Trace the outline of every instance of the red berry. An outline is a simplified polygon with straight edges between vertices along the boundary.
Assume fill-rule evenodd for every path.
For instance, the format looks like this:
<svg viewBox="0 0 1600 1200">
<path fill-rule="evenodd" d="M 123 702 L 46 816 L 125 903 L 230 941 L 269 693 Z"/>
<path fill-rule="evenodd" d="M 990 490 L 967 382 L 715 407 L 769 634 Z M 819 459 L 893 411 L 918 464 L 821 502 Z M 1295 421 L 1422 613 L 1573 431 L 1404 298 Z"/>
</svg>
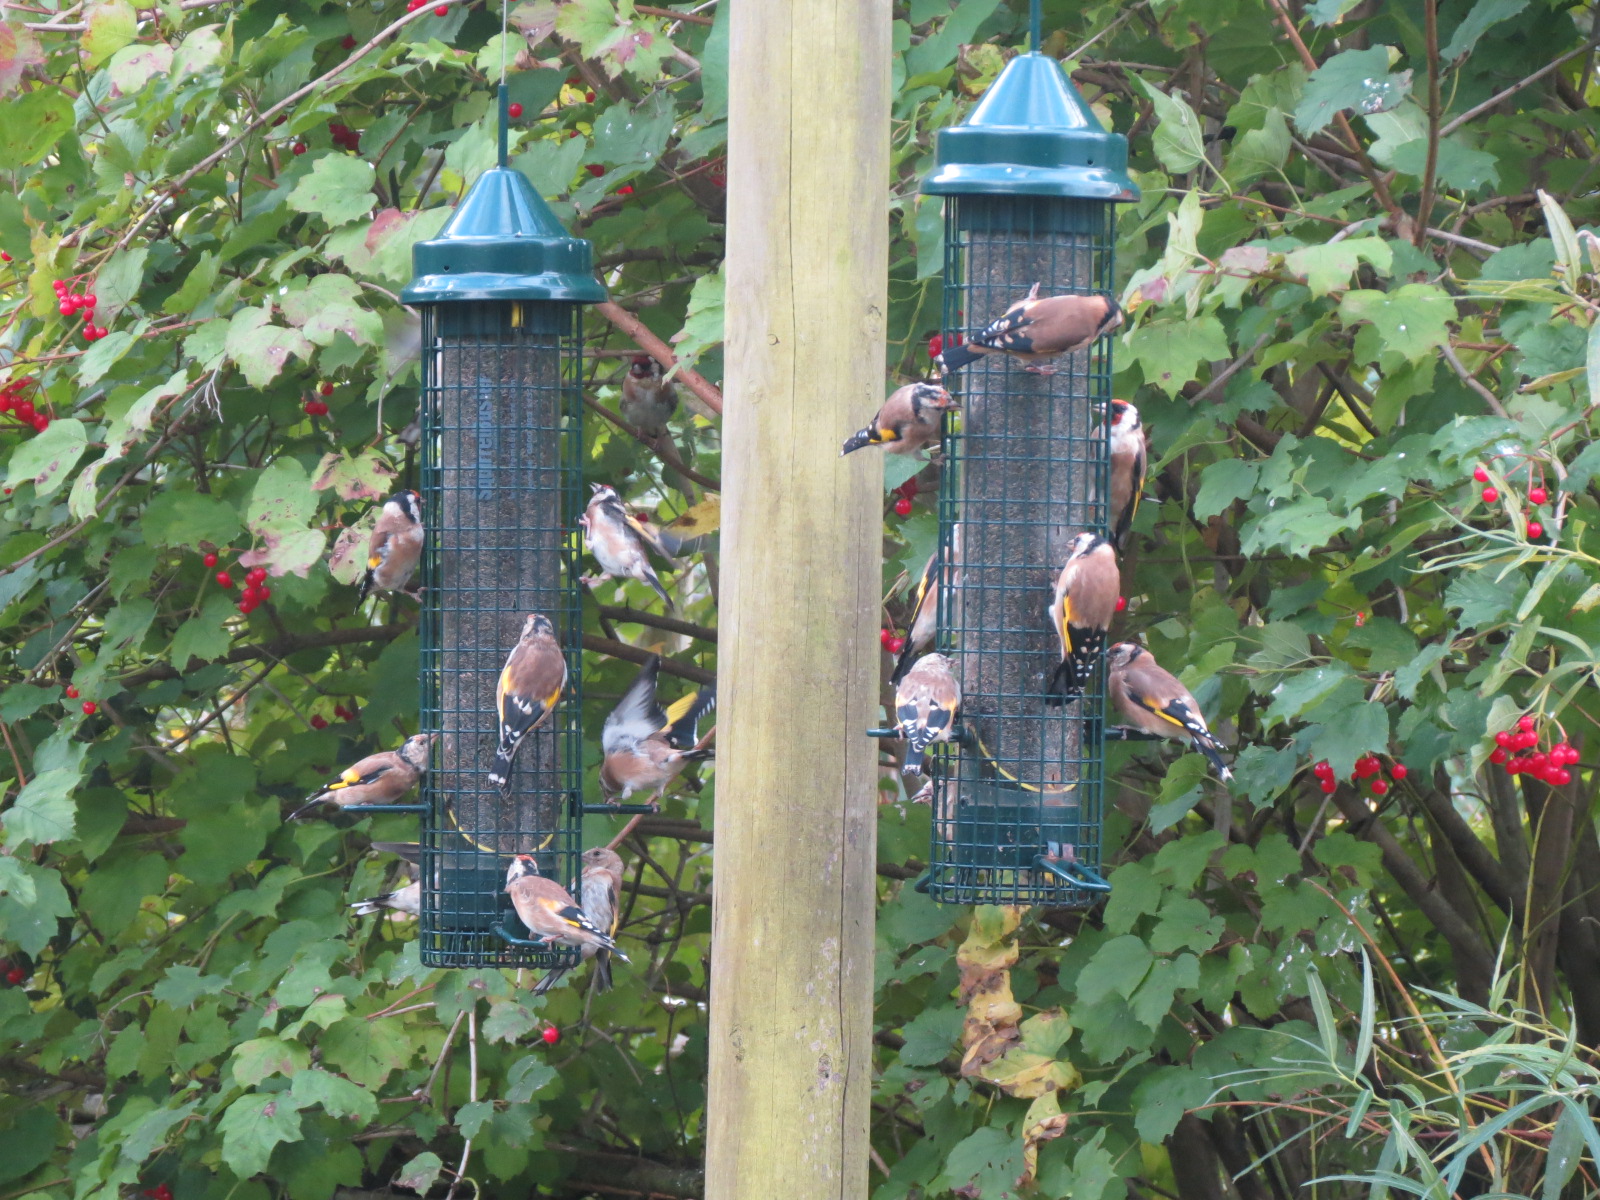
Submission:
<svg viewBox="0 0 1600 1200">
<path fill-rule="evenodd" d="M 330 381 L 325 381 L 320 384 L 319 389 L 320 393 L 325 397 L 330 396 L 334 393 L 335 385 Z"/>
<path fill-rule="evenodd" d="M 623 185 L 617 189 L 617 195 L 631 195 L 634 191 L 632 185 Z"/>
<path fill-rule="evenodd" d="M 1542 537 L 1544 530 L 1542 523 L 1535 521 L 1530 521 L 1527 525 L 1527 536 L 1531 539 L 1538 539 Z"/>
<path fill-rule="evenodd" d="M 1322 779 L 1320 786 L 1320 790 L 1325 794 L 1333 794 L 1337 789 L 1337 782 L 1332 777 Z"/>
<path fill-rule="evenodd" d="M 556 1045 L 560 1040 L 561 1035 L 558 1028 L 554 1026 L 549 1026 L 544 1029 L 541 1036 L 544 1042 L 549 1045 Z"/>
<path fill-rule="evenodd" d="M 79 303 L 81 307 L 87 310 L 91 310 L 95 308 L 97 304 L 97 296 L 93 293 L 86 293 L 82 297 Z"/>
<path fill-rule="evenodd" d="M 251 569 L 247 572 L 245 577 L 247 584 L 254 586 L 263 583 L 267 577 L 267 573 L 265 568 L 257 567 Z"/>
<path fill-rule="evenodd" d="M 325 401 L 313 399 L 305 402 L 303 406 L 305 413 L 310 416 L 321 416 L 326 415 L 329 411 L 329 407 Z"/>
<path fill-rule="evenodd" d="M 313 715 L 310 719 L 310 724 L 312 728 L 319 731 L 327 728 L 329 724 L 326 718 L 320 715 Z"/>
<path fill-rule="evenodd" d="M 1549 759 L 1547 754 L 1543 752 L 1537 752 L 1529 757 L 1528 762 L 1529 768 L 1536 772 L 1543 770 L 1549 763 Z"/>
<path fill-rule="evenodd" d="M 1380 778 L 1372 782 L 1371 787 L 1372 792 L 1376 795 L 1384 795 L 1389 789 L 1389 784 Z"/>
<path fill-rule="evenodd" d="M 52 282 L 52 286 L 58 297 L 64 295 L 68 286 L 66 282 L 62 280 L 56 280 Z"/>
<path fill-rule="evenodd" d="M 7 971 L 5 978 L 8 984 L 15 986 L 24 982 L 27 977 L 26 971 L 20 967 L 14 967 Z"/>
<path fill-rule="evenodd" d="M 1524 714 L 1518 718 L 1518 729 L 1525 733 L 1535 730 L 1535 719 L 1532 715 Z"/>
<path fill-rule="evenodd" d="M 1119 595 L 1114 607 L 1114 612 L 1123 612 L 1127 607 L 1127 602 L 1126 597 Z"/>
<path fill-rule="evenodd" d="M 890 653 L 898 655 L 902 650 L 906 643 L 905 637 L 896 636 L 890 642 L 888 648 Z"/>
<path fill-rule="evenodd" d="M 271 597 L 271 589 L 264 585 L 256 588 L 256 594 L 259 600 L 265 600 Z"/>
<path fill-rule="evenodd" d="M 435 7 L 434 12 L 436 16 L 442 17 L 448 15 L 449 10 L 448 5 L 442 4 Z"/>
<path fill-rule="evenodd" d="M 69 684 L 65 689 L 65 694 L 68 699 L 75 699 L 79 698 L 80 694 L 79 690 L 74 686 Z"/>
<path fill-rule="evenodd" d="M 894 509 L 897 514 L 902 517 L 908 517 L 912 511 L 913 505 L 911 500 L 903 496 L 895 502 Z"/>
<path fill-rule="evenodd" d="M 594 163 L 586 164 L 587 171 L 593 176 L 598 177 L 605 174 L 605 169 L 602 164 Z"/>
<path fill-rule="evenodd" d="M 220 571 L 216 574 L 215 579 L 218 585 L 225 589 L 233 587 L 233 580 L 229 572 L 225 571 Z"/>
<path fill-rule="evenodd" d="M 1518 749 L 1527 749 L 1538 744 L 1538 734 L 1533 731 L 1525 731 L 1519 733 L 1516 737 L 1516 745 Z"/>
<path fill-rule="evenodd" d="M 943 339 L 941 335 L 935 334 L 928 339 L 927 352 L 930 359 L 936 358 L 942 352 L 943 344 Z"/>
<path fill-rule="evenodd" d="M 1508 758 L 1507 751 L 1502 748 L 1498 748 L 1489 754 L 1489 761 L 1497 765 L 1506 763 Z"/>
<path fill-rule="evenodd" d="M 32 419 L 30 423 L 37 432 L 42 432 L 50 425 L 50 418 L 43 414 L 36 414 Z"/>
<path fill-rule="evenodd" d="M 1545 503 L 1547 499 L 1547 491 L 1542 487 L 1533 487 L 1528 492 L 1527 496 L 1530 503 L 1536 505 L 1541 505 Z"/>
<path fill-rule="evenodd" d="M 237 606 L 238 610 L 241 614 L 247 615 L 252 612 L 258 605 L 252 596 L 241 600 Z"/>
<path fill-rule="evenodd" d="M 586 91 L 586 102 L 593 103 L 596 97 L 595 91 Z"/>
<path fill-rule="evenodd" d="M 97 706 L 96 702 L 90 701 L 85 701 L 82 705 L 82 712 L 86 715 L 94 715 L 97 711 Z"/>
<path fill-rule="evenodd" d="M 508 106 L 508 116 L 512 119 L 519 119 L 523 114 L 523 107 L 520 103 L 514 102 Z"/>
<path fill-rule="evenodd" d="M 75 310 L 75 306 L 64 299 L 58 306 L 59 313 L 64 316 L 70 316 Z"/>
<path fill-rule="evenodd" d="M 1474 480 L 1480 483 L 1487 483 L 1490 477 L 1486 469 L 1480 465 L 1474 470 L 1473 475 Z"/>
<path fill-rule="evenodd" d="M 1546 772 L 1545 778 L 1546 782 L 1558 786 L 1570 783 L 1571 779 L 1571 773 L 1563 768 L 1554 768 Z"/>
<path fill-rule="evenodd" d="M 23 422 L 30 422 L 35 414 L 35 409 L 33 403 L 27 400 L 20 400 L 15 403 L 13 411 L 16 417 Z"/>
<path fill-rule="evenodd" d="M 209 552 L 202 557 L 203 565 L 208 568 L 212 568 L 216 566 L 219 560 L 217 554 Z"/>
<path fill-rule="evenodd" d="M 291 153 L 296 156 L 302 155 L 307 152 L 307 147 L 305 143 L 296 141 L 291 147 Z"/>
<path fill-rule="evenodd" d="M 156 1200 L 173 1200 L 173 1194 L 169 1186 L 163 1183 L 156 1188 Z"/>
<path fill-rule="evenodd" d="M 1391 767 L 1390 772 L 1391 777 L 1397 781 L 1403 781 L 1408 775 L 1408 769 L 1403 763 L 1396 763 Z"/>
<path fill-rule="evenodd" d="M 352 50 L 357 44 L 356 39 L 353 35 L 347 34 L 341 40 L 341 47 L 346 50 Z"/>
<path fill-rule="evenodd" d="M 8 263 L 12 261 L 12 257 L 6 252 L 0 250 L 0 262 L 6 262 Z"/>
<path fill-rule="evenodd" d="M 1498 491 L 1493 487 L 1485 487 L 1481 493 L 1483 501 L 1486 503 L 1491 504 L 1497 501 L 1499 497 Z"/>
</svg>

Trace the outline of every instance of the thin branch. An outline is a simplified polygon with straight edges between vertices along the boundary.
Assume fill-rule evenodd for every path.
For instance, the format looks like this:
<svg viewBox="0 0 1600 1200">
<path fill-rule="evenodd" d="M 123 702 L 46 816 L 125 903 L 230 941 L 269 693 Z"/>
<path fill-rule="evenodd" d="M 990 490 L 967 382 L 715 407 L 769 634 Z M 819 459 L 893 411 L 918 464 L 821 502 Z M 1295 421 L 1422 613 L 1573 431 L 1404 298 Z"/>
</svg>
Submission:
<svg viewBox="0 0 1600 1200">
<path fill-rule="evenodd" d="M 1449 121 L 1440 130 L 1440 137 L 1447 137 L 1463 125 L 1495 107 L 1502 101 L 1545 76 L 1578 55 L 1592 52 L 1596 46 L 1592 40 L 1582 46 L 1559 57 L 1533 73 Z"/>
<path fill-rule="evenodd" d="M 713 644 L 717 642 L 717 630 L 674 618 L 651 613 L 624 606 L 600 605 L 599 612 L 602 617 L 614 621 L 638 623 Z"/>
<path fill-rule="evenodd" d="M 357 644 L 374 641 L 389 641 L 414 627 L 407 624 L 365 626 L 316 632 L 300 635 L 291 634 L 266 642 L 237 647 L 216 661 L 228 665 L 260 658 L 281 658 L 305 649 Z M 123 677 L 117 681 L 125 688 L 182 677 L 181 673 L 169 663 L 157 663 Z"/>
<path fill-rule="evenodd" d="M 1270 341 L 1272 334 L 1271 330 L 1261 335 L 1252 347 L 1242 354 L 1216 375 L 1190 400 L 1191 406 L 1197 405 L 1212 396 L 1235 374 L 1250 362 L 1257 353 Z"/>
<path fill-rule="evenodd" d="M 584 405 L 606 419 L 637 441 L 670 468 L 709 491 L 721 493 L 720 482 L 709 478 L 686 466 L 676 451 L 670 439 L 665 435 L 657 441 L 648 438 L 638 429 L 585 394 L 583 398 Z"/>
<path fill-rule="evenodd" d="M 1440 134 L 1441 105 L 1439 67 L 1439 50 L 1437 12 L 1438 0 L 1424 0 L 1425 49 L 1428 78 L 1428 100 L 1427 104 L 1428 138 L 1423 178 L 1417 214 L 1417 230 L 1414 237 L 1414 244 L 1420 247 L 1426 238 L 1426 229 L 1434 201 Z"/>
<path fill-rule="evenodd" d="M 590 634 L 583 634 L 582 648 L 641 665 L 655 657 L 653 652 L 618 641 Z M 662 657 L 660 669 L 663 673 L 703 684 L 715 683 L 715 674 L 701 668 Z"/>
<path fill-rule="evenodd" d="M 1508 414 L 1497 397 L 1465 367 L 1449 343 L 1445 342 L 1439 346 L 1440 354 L 1464 383 L 1483 397 L 1490 408 L 1498 417 L 1507 418 Z"/>
</svg>

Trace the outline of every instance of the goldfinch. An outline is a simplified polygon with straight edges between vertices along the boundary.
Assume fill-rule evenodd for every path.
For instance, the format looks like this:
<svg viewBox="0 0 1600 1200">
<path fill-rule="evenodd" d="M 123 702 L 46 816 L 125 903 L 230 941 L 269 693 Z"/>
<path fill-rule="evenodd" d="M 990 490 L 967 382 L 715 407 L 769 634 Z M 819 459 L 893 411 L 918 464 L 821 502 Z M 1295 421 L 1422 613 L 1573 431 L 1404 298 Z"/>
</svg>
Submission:
<svg viewBox="0 0 1600 1200">
<path fill-rule="evenodd" d="M 519 918 L 530 933 L 530 938 L 546 943 L 611 951 L 625 963 L 628 957 L 617 948 L 611 935 L 589 918 L 567 890 L 555 882 L 540 875 L 536 860 L 529 854 L 515 856 L 508 869 L 505 889 Z"/>
<path fill-rule="evenodd" d="M 543 614 L 531 614 L 526 617 L 519 640 L 509 654 L 498 681 L 496 702 L 499 721 L 499 740 L 494 762 L 487 778 L 500 789 L 503 796 L 509 797 L 512 762 L 525 737 L 547 720 L 561 698 L 567 683 L 567 666 L 552 623 Z"/>
<path fill-rule="evenodd" d="M 664 378 L 663 368 L 654 358 L 645 354 L 637 354 L 632 357 L 629 369 L 622 382 L 620 407 L 622 416 L 646 437 L 655 439 L 665 432 L 668 420 L 676 411 L 678 400 L 674 386 Z"/>
<path fill-rule="evenodd" d="M 602 570 L 599 576 L 584 577 L 582 583 L 593 584 L 613 577 L 630 578 L 647 584 L 660 596 L 669 610 L 673 607 L 669 596 L 649 561 L 649 552 L 653 550 L 664 558 L 670 558 L 661 544 L 643 525 L 629 514 L 615 489 L 605 485 L 593 485 L 593 496 L 579 523 L 584 531 L 586 548 L 592 553 Z"/>
<path fill-rule="evenodd" d="M 697 747 L 697 720 L 716 705 L 714 685 L 685 696 L 663 710 L 656 697 L 660 665 L 660 656 L 651 656 L 605 721 L 602 731 L 603 758 L 600 771 L 601 788 L 611 801 L 625 800 L 636 792 L 652 792 L 651 804 L 657 803 L 669 784 L 690 762 L 712 758 L 714 750 Z"/>
<path fill-rule="evenodd" d="M 1113 399 L 1111 403 L 1112 413 L 1110 429 L 1110 513 L 1113 544 L 1120 553 L 1126 549 L 1126 540 L 1141 500 L 1147 468 L 1147 448 L 1146 437 L 1137 409 L 1129 402 Z"/>
<path fill-rule="evenodd" d="M 425 536 L 419 492 L 408 490 L 399 492 L 385 500 L 369 541 L 367 567 L 359 586 L 359 599 L 364 601 L 374 590 L 403 590 L 415 571 L 421 556 Z"/>
<path fill-rule="evenodd" d="M 1124 316 L 1114 297 L 1102 294 L 1038 297 L 1039 285 L 1036 281 L 1025 298 L 1010 306 L 1004 314 L 962 344 L 945 345 L 937 359 L 942 372 L 948 375 L 991 353 L 1004 353 L 1022 362 L 1026 371 L 1043 375 L 1055 374 L 1055 368 L 1037 364 L 1084 347 L 1121 325 Z"/>
<path fill-rule="evenodd" d="M 592 847 L 582 853 L 583 866 L 579 884 L 579 898 L 583 912 L 594 926 L 614 938 L 620 915 L 620 893 L 624 868 L 623 859 L 608 847 Z M 595 959 L 595 982 L 598 990 L 608 990 L 612 985 L 609 950 L 586 944 L 581 951 L 582 959 Z M 567 967 L 550 970 L 533 990 L 533 994 L 540 995 L 547 992 L 567 974 Z"/>
<path fill-rule="evenodd" d="M 342 809 L 349 806 L 394 803 L 414 787 L 428 768 L 432 734 L 417 734 L 407 739 L 397 750 L 380 752 L 361 759 L 325 785 L 291 814 L 287 820 L 296 820 L 309 811 L 325 803 L 331 803 Z"/>
<path fill-rule="evenodd" d="M 1146 649 L 1131 643 L 1118 643 L 1109 650 L 1109 692 L 1115 707 L 1135 728 L 1174 740 L 1188 739 L 1196 750 L 1204 754 L 1223 782 L 1232 779 L 1232 773 L 1222 761 L 1219 751 L 1225 748 L 1209 730 L 1193 696 L 1175 677 L 1161 667 Z"/>
<path fill-rule="evenodd" d="M 907 638 L 898 655 L 890 680 L 891 686 L 897 687 L 910 669 L 915 657 L 930 647 L 937 631 L 938 598 L 943 572 L 940 562 L 940 554 L 936 551 L 930 558 L 915 590 L 912 619 Z M 952 531 L 950 558 L 956 565 L 951 574 L 953 588 L 960 585 L 961 527 L 958 523 Z"/>
<path fill-rule="evenodd" d="M 897 388 L 887 399 L 868 425 L 851 436 L 842 444 L 841 457 L 868 446 L 882 446 L 892 453 L 905 454 L 917 453 L 939 440 L 943 414 L 958 406 L 947 389 L 934 382 L 917 382 Z"/>
<path fill-rule="evenodd" d="M 353 902 L 348 906 L 354 916 L 363 916 L 389 909 L 414 916 L 420 915 L 420 881 L 414 881 L 401 888 L 373 897 Z"/>
<path fill-rule="evenodd" d="M 1060 640 L 1061 660 L 1047 686 L 1046 704 L 1059 705 L 1080 695 L 1091 678 L 1114 614 L 1120 589 L 1120 572 L 1112 543 L 1097 534 L 1085 532 L 1074 537 L 1069 555 L 1056 581 L 1053 601 L 1047 611 Z"/>
<path fill-rule="evenodd" d="M 908 746 L 902 770 L 903 774 L 915 774 L 922 770 L 926 750 L 932 743 L 950 740 L 961 699 L 960 687 L 948 657 L 936 653 L 923 656 L 910 670 L 896 692 L 896 709 L 897 725 Z"/>
</svg>

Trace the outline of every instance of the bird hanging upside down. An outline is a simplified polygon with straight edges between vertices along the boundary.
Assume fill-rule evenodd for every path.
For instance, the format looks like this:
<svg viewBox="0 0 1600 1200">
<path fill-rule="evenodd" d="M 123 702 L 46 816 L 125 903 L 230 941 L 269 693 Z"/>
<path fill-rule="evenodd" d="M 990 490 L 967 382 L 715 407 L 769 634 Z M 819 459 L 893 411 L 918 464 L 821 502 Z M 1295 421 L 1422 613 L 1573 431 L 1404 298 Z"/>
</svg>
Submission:
<svg viewBox="0 0 1600 1200">
<path fill-rule="evenodd" d="M 670 597 L 649 561 L 649 552 L 653 551 L 670 560 L 664 546 L 641 522 L 629 514 L 615 489 L 607 485 L 592 485 L 593 496 L 578 524 L 584 530 L 585 544 L 602 569 L 602 575 L 583 577 L 584 584 L 593 584 L 613 577 L 633 579 L 648 584 L 661 598 L 669 611 L 673 607 Z"/>
<path fill-rule="evenodd" d="M 946 388 L 932 382 L 917 382 L 897 388 L 887 399 L 868 425 L 851 436 L 843 444 L 840 457 L 869 446 L 883 446 L 889 453 L 908 454 L 919 452 L 939 440 L 943 414 L 959 407 Z"/>
<path fill-rule="evenodd" d="M 1039 283 L 1034 284 L 1025 298 L 1010 306 L 1003 315 L 961 344 L 944 346 L 936 361 L 947 376 L 989 354 L 1002 353 L 1021 361 L 1028 372 L 1044 375 L 1056 374 L 1056 368 L 1038 364 L 1084 347 L 1121 325 L 1124 316 L 1116 300 L 1107 294 L 1038 296 Z"/>
</svg>

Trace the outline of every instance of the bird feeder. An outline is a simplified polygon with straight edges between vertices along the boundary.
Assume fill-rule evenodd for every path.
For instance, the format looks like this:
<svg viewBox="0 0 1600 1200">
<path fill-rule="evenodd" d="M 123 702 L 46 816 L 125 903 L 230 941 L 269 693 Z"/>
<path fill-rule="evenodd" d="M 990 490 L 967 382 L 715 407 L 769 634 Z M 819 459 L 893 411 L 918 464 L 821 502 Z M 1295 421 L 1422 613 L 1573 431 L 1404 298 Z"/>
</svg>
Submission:
<svg viewBox="0 0 1600 1200">
<path fill-rule="evenodd" d="M 437 238 L 414 246 L 414 278 L 401 297 L 422 313 L 421 494 L 428 537 L 422 565 L 421 727 L 438 733 L 423 792 L 421 958 L 429 966 L 558 966 L 576 962 L 576 951 L 531 942 L 504 895 L 506 869 L 514 854 L 533 854 L 542 874 L 565 885 L 576 878 L 582 804 L 580 610 L 578 543 L 583 445 L 580 381 L 583 306 L 607 296 L 593 275 L 590 243 L 569 236 L 525 177 L 507 165 L 503 86 L 500 164 L 479 176 Z M 528 614 L 542 613 L 554 623 L 570 671 L 566 691 L 547 722 L 523 739 L 506 796 L 488 777 L 498 742 L 497 681 Z"/>
<path fill-rule="evenodd" d="M 933 856 L 922 889 L 942 902 L 1089 906 L 1110 887 L 1100 874 L 1103 761 L 1104 663 L 1082 697 L 1057 708 L 1045 704 L 1046 684 L 1061 655 L 1046 609 L 1073 536 L 1084 530 L 1107 530 L 1111 343 L 1104 338 L 1055 361 L 1056 375 L 1031 374 L 1005 355 L 986 355 L 949 380 L 962 411 L 946 423 L 940 499 L 938 647 L 954 659 L 963 697 L 957 742 L 933 767 Z M 1040 295 L 1112 293 L 1114 205 L 1139 198 L 1126 172 L 1127 139 L 1105 131 L 1056 61 L 1035 51 L 1012 59 L 963 124 L 938 133 L 935 166 L 921 190 L 946 200 L 942 337 L 947 345 L 981 330 L 1038 283 Z"/>
</svg>

